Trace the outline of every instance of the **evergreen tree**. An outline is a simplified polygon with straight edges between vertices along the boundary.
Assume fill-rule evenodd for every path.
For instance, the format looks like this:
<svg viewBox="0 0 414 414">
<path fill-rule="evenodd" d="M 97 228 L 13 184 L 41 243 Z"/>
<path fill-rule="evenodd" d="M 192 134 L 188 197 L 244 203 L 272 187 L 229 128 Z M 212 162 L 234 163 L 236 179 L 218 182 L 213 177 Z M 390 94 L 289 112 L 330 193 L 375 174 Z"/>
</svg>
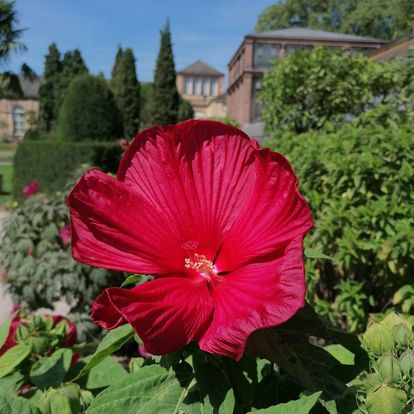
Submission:
<svg viewBox="0 0 414 414">
<path fill-rule="evenodd" d="M 152 125 L 153 103 L 153 83 L 141 83 L 140 98 L 140 128 L 143 129 L 148 128 Z"/>
<path fill-rule="evenodd" d="M 135 64 L 135 58 L 132 49 L 128 48 L 124 51 L 119 47 L 112 73 L 111 87 L 116 99 L 117 105 L 121 115 L 124 133 L 127 138 L 131 138 L 138 134 L 140 122 L 140 85 L 137 79 Z"/>
<path fill-rule="evenodd" d="M 89 73 L 88 69 L 78 48 L 73 51 L 69 51 L 65 52 L 62 62 L 62 71 L 59 79 L 59 83 L 57 93 L 57 107 L 56 109 L 58 114 L 60 110 L 64 99 L 64 97 L 71 82 L 76 76 L 87 74 Z"/>
<path fill-rule="evenodd" d="M 168 21 L 163 31 L 161 31 L 161 39 L 160 48 L 157 60 L 154 78 L 153 109 L 152 120 L 153 123 L 162 125 L 173 124 L 177 122 L 179 103 L 179 97 L 176 86 L 176 76 L 173 52 L 172 47 L 169 23 Z"/>
<path fill-rule="evenodd" d="M 65 95 L 59 119 L 59 135 L 65 140 L 78 141 L 93 140 L 104 141 L 102 140 L 120 139 L 122 132 L 122 128 L 121 121 L 115 101 L 114 96 L 107 83 L 104 79 L 88 75 L 83 75 L 75 78 L 71 83 Z"/>
<path fill-rule="evenodd" d="M 49 52 L 45 60 L 44 81 L 39 90 L 39 127 L 42 132 L 50 132 L 56 125 L 58 117 L 58 103 L 59 81 L 62 70 L 62 63 L 60 59 L 60 53 L 55 43 L 52 43 L 49 47 Z"/>
</svg>

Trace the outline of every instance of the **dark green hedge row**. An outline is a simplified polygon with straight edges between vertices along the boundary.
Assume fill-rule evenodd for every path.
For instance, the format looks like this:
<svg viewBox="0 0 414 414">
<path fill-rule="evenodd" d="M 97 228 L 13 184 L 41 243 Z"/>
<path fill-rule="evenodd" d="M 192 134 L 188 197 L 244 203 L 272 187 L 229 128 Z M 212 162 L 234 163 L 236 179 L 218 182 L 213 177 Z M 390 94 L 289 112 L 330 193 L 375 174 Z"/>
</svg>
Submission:
<svg viewBox="0 0 414 414">
<path fill-rule="evenodd" d="M 106 172 L 116 173 L 122 154 L 122 150 L 117 143 L 86 142 L 82 143 L 75 143 L 59 141 L 45 140 L 39 141 L 23 141 L 19 144 L 15 155 L 14 162 L 13 194 L 15 199 L 22 198 L 22 189 L 29 182 L 36 179 L 40 184 L 42 192 L 49 192 L 61 190 L 63 189 L 68 179 L 81 164 L 89 164 Z"/>
</svg>

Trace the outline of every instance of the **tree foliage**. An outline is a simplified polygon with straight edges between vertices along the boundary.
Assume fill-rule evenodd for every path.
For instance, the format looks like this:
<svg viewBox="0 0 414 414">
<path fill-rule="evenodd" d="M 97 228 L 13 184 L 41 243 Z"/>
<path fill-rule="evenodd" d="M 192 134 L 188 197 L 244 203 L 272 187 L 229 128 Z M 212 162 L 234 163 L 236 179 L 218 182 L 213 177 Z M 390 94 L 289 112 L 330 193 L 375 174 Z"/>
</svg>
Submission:
<svg viewBox="0 0 414 414">
<path fill-rule="evenodd" d="M 167 22 L 166 26 L 161 32 L 161 39 L 160 48 L 157 60 L 154 78 L 153 105 L 152 123 L 161 125 L 174 124 L 177 122 L 179 103 L 179 97 L 176 85 L 176 75 L 173 51 L 172 49 L 171 36 L 169 22 Z"/>
<path fill-rule="evenodd" d="M 104 140 L 119 139 L 122 134 L 122 125 L 120 116 L 116 105 L 114 96 L 107 83 L 104 79 L 87 75 L 83 75 L 78 77 L 72 81 L 65 96 L 59 118 L 59 127 L 58 132 L 62 139 L 75 141 Z"/>
<path fill-rule="evenodd" d="M 194 118 L 194 110 L 192 105 L 191 102 L 180 97 L 179 107 L 178 114 L 178 120 L 179 122 Z"/>
<path fill-rule="evenodd" d="M 54 129 L 57 123 L 58 115 L 58 110 L 59 82 L 60 76 L 62 72 L 62 64 L 59 51 L 56 44 L 52 43 L 49 47 L 49 51 L 45 58 L 44 81 L 39 90 L 39 127 L 43 132 L 48 132 Z"/>
<path fill-rule="evenodd" d="M 19 40 L 22 35 L 24 30 L 16 27 L 18 23 L 18 17 L 15 8 L 15 1 L 0 0 L 0 63 L 4 64 L 9 58 L 11 53 L 15 52 L 24 51 L 26 48 Z"/>
<path fill-rule="evenodd" d="M 137 79 L 135 63 L 135 58 L 132 49 L 128 48 L 124 50 L 119 46 L 117 53 L 115 63 L 112 71 L 111 88 L 114 94 L 122 119 L 124 134 L 127 138 L 132 138 L 139 132 L 140 120 L 140 84 Z"/>
<path fill-rule="evenodd" d="M 285 60 L 276 62 L 272 70 L 265 74 L 259 99 L 262 104 L 262 115 L 268 132 L 279 130 L 292 130 L 300 133 L 312 129 L 320 129 L 328 122 L 342 122 L 348 115 L 357 115 L 373 105 L 376 97 L 386 97 L 393 89 L 396 82 L 390 70 L 385 77 L 384 66 L 380 63 L 374 62 L 362 56 L 348 57 L 341 51 L 335 52 L 319 46 L 312 51 L 300 50 L 288 56 Z"/>
<path fill-rule="evenodd" d="M 266 8 L 259 16 L 256 26 L 256 31 L 261 31 L 285 28 L 292 26 L 292 19 L 298 19 L 307 27 L 337 32 L 341 32 L 364 36 L 371 36 L 384 39 L 393 39 L 411 32 L 414 9 L 414 3 L 410 0 L 327 0 L 322 2 L 315 0 L 284 0 Z"/>
</svg>

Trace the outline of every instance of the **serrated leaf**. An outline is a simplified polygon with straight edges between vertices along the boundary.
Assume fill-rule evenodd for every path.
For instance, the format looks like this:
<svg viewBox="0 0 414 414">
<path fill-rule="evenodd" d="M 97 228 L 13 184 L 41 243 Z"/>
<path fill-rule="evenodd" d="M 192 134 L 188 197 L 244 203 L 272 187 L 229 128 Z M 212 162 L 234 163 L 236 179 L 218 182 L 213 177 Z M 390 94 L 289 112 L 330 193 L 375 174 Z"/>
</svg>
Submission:
<svg viewBox="0 0 414 414">
<path fill-rule="evenodd" d="M 0 395 L 0 414 L 39 414 L 38 409 L 34 406 L 26 399 L 20 397 L 16 397 L 12 395 Z"/>
<path fill-rule="evenodd" d="M 35 362 L 32 366 L 30 372 L 30 378 L 34 385 L 42 389 L 45 389 L 51 387 L 58 387 L 63 382 L 67 372 L 69 370 L 73 352 L 69 349 L 59 349 L 50 356 L 42 358 Z"/>
<path fill-rule="evenodd" d="M 102 361 L 108 356 L 119 349 L 129 340 L 134 336 L 134 331 L 131 325 L 127 324 L 119 327 L 108 332 L 101 341 L 92 357 L 82 369 L 73 381 L 77 380 L 87 373 Z"/>
<path fill-rule="evenodd" d="M 9 319 L 5 321 L 0 325 L 0 348 L 3 346 L 8 336 L 10 329 L 11 323 L 11 319 Z"/>
<path fill-rule="evenodd" d="M 402 390 L 397 389 L 384 384 L 382 384 L 378 389 L 373 392 L 368 393 L 366 400 L 366 406 L 369 414 L 392 414 L 401 413 L 407 402 L 407 397 L 406 393 Z"/>
<path fill-rule="evenodd" d="M 191 380 L 191 375 L 180 375 L 180 382 L 174 371 L 168 371 L 157 365 L 151 365 L 144 367 L 134 374 L 130 374 L 124 379 L 118 383 L 112 385 L 97 396 L 92 402 L 86 413 L 89 414 L 100 414 L 107 411 L 113 414 L 145 414 L 149 413 L 166 414 L 177 414 L 183 412 L 187 414 L 202 414 L 204 407 L 198 402 L 186 404 L 185 399 L 188 394 L 189 390 L 196 382 Z"/>
<path fill-rule="evenodd" d="M 93 389 L 104 388 L 109 386 L 121 380 L 128 375 L 128 374 L 122 366 L 122 365 L 115 361 L 114 357 L 108 356 L 101 362 L 95 367 L 91 369 L 87 378 L 86 385 L 86 389 Z"/>
<path fill-rule="evenodd" d="M 316 405 L 321 394 L 321 392 L 317 392 L 309 396 L 302 396 L 297 400 L 286 403 L 279 404 L 275 406 L 255 411 L 255 414 L 309 414 L 310 410 Z"/>
<path fill-rule="evenodd" d="M 4 353 L 0 358 L 0 378 L 2 378 L 9 374 L 30 354 L 31 348 L 30 346 L 22 343 L 11 348 Z"/>
</svg>

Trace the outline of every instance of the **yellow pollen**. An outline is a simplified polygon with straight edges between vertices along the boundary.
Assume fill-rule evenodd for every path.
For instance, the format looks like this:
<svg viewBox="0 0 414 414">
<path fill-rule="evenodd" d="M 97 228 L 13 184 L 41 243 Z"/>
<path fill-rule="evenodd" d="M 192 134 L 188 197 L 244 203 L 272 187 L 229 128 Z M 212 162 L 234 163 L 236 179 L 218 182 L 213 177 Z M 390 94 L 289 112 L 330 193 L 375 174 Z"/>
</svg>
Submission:
<svg viewBox="0 0 414 414">
<path fill-rule="evenodd" d="M 193 269 L 200 273 L 202 275 L 207 275 L 211 273 L 215 272 L 215 267 L 212 261 L 208 260 L 204 255 L 200 255 L 196 253 L 194 255 L 194 260 L 189 259 L 191 258 L 186 258 L 185 261 L 185 267 L 189 269 Z"/>
</svg>

